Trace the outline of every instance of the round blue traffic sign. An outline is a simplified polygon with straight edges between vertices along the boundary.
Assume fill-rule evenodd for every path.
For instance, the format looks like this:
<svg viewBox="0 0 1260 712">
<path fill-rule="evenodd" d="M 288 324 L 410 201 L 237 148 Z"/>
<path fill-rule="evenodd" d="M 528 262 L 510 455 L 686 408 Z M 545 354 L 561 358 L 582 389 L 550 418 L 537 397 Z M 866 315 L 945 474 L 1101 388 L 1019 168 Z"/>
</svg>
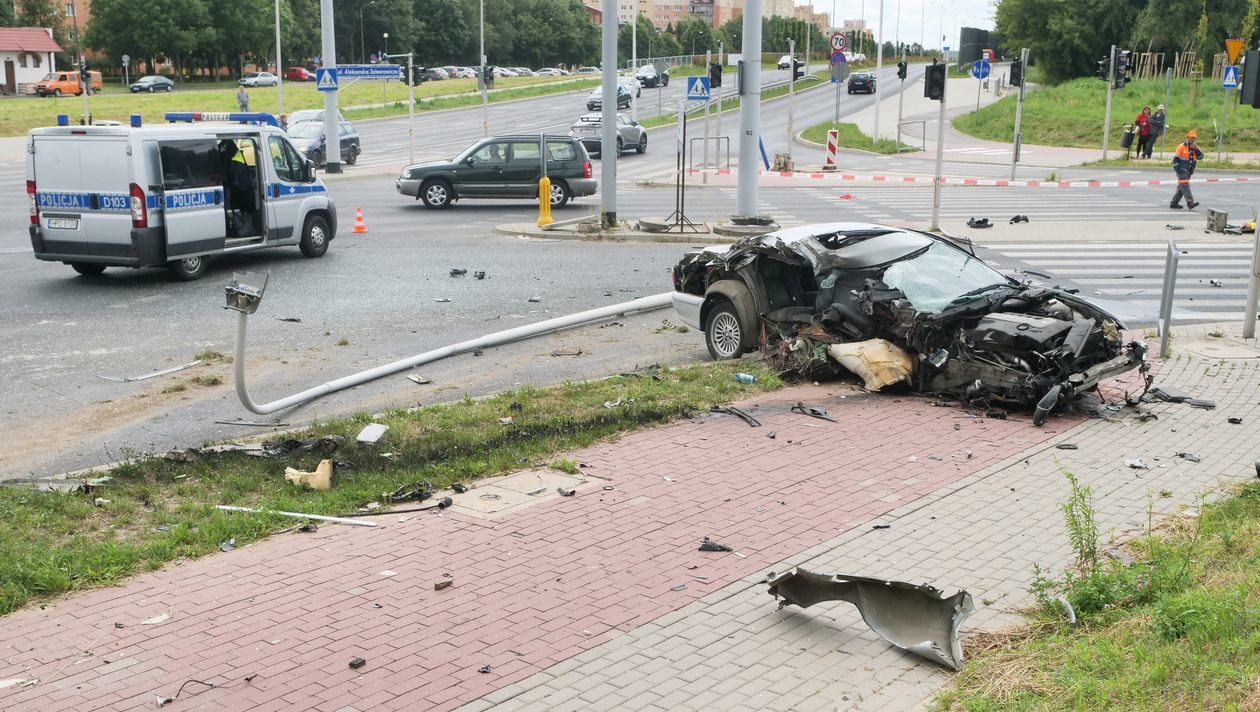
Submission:
<svg viewBox="0 0 1260 712">
<path fill-rule="evenodd" d="M 991 69 L 991 65 L 989 61 L 981 59 L 973 63 L 971 71 L 972 76 L 978 79 L 985 79 L 990 75 Z"/>
<path fill-rule="evenodd" d="M 846 60 L 843 51 L 837 51 L 832 53 L 830 60 L 831 66 L 836 66 L 846 62 Z"/>
</svg>

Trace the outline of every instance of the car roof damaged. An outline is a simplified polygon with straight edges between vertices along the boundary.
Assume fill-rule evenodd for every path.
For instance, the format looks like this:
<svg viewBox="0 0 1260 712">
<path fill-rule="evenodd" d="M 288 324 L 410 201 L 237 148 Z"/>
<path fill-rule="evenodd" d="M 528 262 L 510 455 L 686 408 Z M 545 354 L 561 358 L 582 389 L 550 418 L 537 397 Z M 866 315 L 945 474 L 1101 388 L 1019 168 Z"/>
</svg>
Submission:
<svg viewBox="0 0 1260 712">
<path fill-rule="evenodd" d="M 946 395 L 980 408 L 1008 405 L 1031 409 L 1038 425 L 1102 381 L 1137 368 L 1147 388 L 1150 382 L 1144 342 L 1123 340 L 1124 323 L 1100 306 L 1071 292 L 1032 285 L 1007 277 L 979 259 L 969 244 L 905 228 L 857 222 L 804 225 L 744 239 L 728 247 L 711 247 L 687 252 L 674 269 L 675 301 L 699 305 L 696 325 L 704 331 L 714 358 L 731 358 L 758 347 L 778 371 L 814 378 L 846 370 L 860 376 L 870 391 L 899 386 L 927 394 Z"/>
</svg>

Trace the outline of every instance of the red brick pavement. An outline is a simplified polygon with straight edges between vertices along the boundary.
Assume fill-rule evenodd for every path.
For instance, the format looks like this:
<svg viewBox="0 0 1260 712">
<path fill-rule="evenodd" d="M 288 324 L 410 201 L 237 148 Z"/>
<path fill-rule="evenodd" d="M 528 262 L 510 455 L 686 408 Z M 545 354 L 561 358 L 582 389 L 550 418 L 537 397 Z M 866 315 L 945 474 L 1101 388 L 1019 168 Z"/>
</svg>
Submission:
<svg viewBox="0 0 1260 712">
<path fill-rule="evenodd" d="M 148 710 L 190 678 L 215 683 L 217 690 L 191 683 L 171 709 L 228 710 L 446 710 L 533 674 L 720 588 L 1062 432 L 1078 420 L 1062 417 L 1037 430 L 1023 416 L 1004 421 L 971 418 L 957 408 L 939 408 L 918 397 L 839 395 L 837 388 L 799 386 L 743 403 L 764 425 L 754 429 L 732 416 L 715 416 L 647 431 L 577 453 L 595 479 L 572 498 L 556 498 L 491 521 L 446 513 L 398 523 L 396 517 L 381 517 L 379 529 L 324 526 L 315 534 L 288 534 L 227 554 L 216 555 L 9 616 L 0 632 L 0 678 L 38 677 L 35 687 L 0 689 L 0 707 L 11 710 Z M 835 424 L 788 412 L 796 400 L 826 407 L 840 422 Z M 734 547 L 740 554 L 697 552 L 704 535 Z M 169 609 L 171 619 L 156 626 L 140 622 Z M 439 592 L 432 586 L 449 573 L 455 585 Z M 360 671 L 347 667 L 354 656 L 368 660 Z"/>
</svg>

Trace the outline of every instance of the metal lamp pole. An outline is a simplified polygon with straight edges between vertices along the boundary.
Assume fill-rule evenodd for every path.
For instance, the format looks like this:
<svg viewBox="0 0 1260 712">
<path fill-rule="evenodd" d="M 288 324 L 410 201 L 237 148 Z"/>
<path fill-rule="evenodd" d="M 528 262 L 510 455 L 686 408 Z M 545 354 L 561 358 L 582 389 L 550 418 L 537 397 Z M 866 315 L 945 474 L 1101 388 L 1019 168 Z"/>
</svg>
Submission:
<svg viewBox="0 0 1260 712">
<path fill-rule="evenodd" d="M 322 43 L 321 61 L 325 68 L 335 69 L 337 65 L 336 58 L 335 29 L 333 0 L 320 0 L 320 12 Z M 324 126 L 325 146 L 339 146 L 338 96 L 336 91 L 324 91 Z M 325 152 L 326 173 L 341 173 L 341 155 L 339 150 Z"/>
<path fill-rule="evenodd" d="M 487 61 L 485 50 L 485 17 L 484 0 L 479 0 L 480 13 L 479 46 L 481 85 L 481 93 L 483 113 L 483 136 L 488 137 L 489 133 L 488 126 L 488 99 L 487 86 L 490 78 L 486 75 Z"/>
<path fill-rule="evenodd" d="M 1011 180 L 1016 180 L 1016 167 L 1018 162 L 1022 140 L 1021 131 L 1022 102 L 1024 97 L 1024 91 L 1027 80 L 1027 72 L 1029 53 L 1029 49 L 1023 47 L 1020 54 L 1021 67 L 1023 67 L 1021 81 L 1018 91 L 1017 100 L 1017 108 L 1015 116 L 1014 137 L 1014 144 L 1012 149 Z"/>
<path fill-rule="evenodd" d="M 282 85 L 284 84 L 284 70 L 281 66 L 280 55 L 280 0 L 276 0 L 276 114 L 284 114 L 284 89 Z"/>
<path fill-rule="evenodd" d="M 360 7 L 359 13 L 360 35 L 360 46 L 361 62 L 366 64 L 366 53 L 364 37 L 364 27 L 363 14 L 365 9 L 369 6 L 375 4 L 376 0 L 371 0 Z"/>
<path fill-rule="evenodd" d="M 635 12 L 632 19 L 632 53 L 631 66 L 632 76 L 636 85 L 638 84 L 637 71 L 638 73 L 637 54 L 637 31 L 638 9 L 638 0 L 635 0 Z M 632 118 L 637 122 L 638 114 L 637 110 L 639 103 L 636 99 L 632 104 Z"/>
<path fill-rule="evenodd" d="M 880 0 L 879 7 L 879 25 L 878 29 L 879 35 L 877 41 L 877 66 L 876 77 L 878 78 L 882 70 L 883 49 L 884 41 L 884 1 Z M 881 102 L 877 97 L 875 100 L 874 125 L 872 135 L 872 145 L 877 145 L 879 138 L 879 129 L 880 107 Z"/>
<path fill-rule="evenodd" d="M 760 110 L 760 77 L 762 42 L 762 21 L 763 7 L 762 0 L 745 0 L 743 19 L 743 70 L 739 89 L 740 97 L 739 137 L 737 196 L 737 215 L 751 217 L 757 215 L 759 130 Z"/>
</svg>

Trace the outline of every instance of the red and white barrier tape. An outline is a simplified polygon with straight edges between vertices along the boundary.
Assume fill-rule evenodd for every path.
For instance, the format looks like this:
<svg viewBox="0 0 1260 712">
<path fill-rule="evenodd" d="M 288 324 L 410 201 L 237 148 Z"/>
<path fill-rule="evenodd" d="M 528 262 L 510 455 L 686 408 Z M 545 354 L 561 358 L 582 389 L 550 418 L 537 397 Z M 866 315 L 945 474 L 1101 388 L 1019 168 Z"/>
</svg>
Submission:
<svg viewBox="0 0 1260 712">
<path fill-rule="evenodd" d="M 1049 188 L 1097 188 L 1169 186 L 1179 184 L 1203 184 L 1260 181 L 1260 177 L 1238 177 L 1132 181 L 1015 181 L 999 179 L 945 178 L 940 179 L 943 185 Z M 859 175 L 828 172 L 773 172 L 759 171 L 760 176 L 779 178 L 794 178 L 819 179 L 842 182 L 863 182 L 889 184 L 900 184 L 917 183 L 931 185 L 934 181 L 933 176 L 907 176 Z M 691 174 L 705 173 L 727 175 L 734 173 L 733 169 L 688 169 Z"/>
</svg>

